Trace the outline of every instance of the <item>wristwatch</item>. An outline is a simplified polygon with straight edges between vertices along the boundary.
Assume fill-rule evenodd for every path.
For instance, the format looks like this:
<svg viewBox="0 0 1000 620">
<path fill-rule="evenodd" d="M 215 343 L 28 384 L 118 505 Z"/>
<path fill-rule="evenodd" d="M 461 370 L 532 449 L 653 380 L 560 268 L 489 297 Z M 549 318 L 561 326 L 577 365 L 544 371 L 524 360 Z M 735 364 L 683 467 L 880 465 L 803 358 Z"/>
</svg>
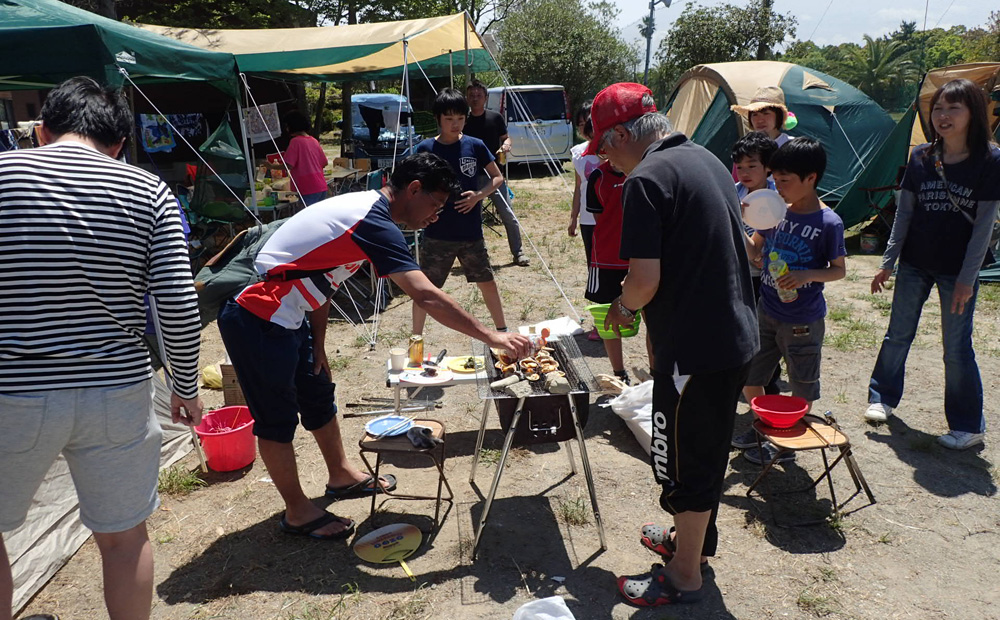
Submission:
<svg viewBox="0 0 1000 620">
<path fill-rule="evenodd" d="M 624 306 L 622 302 L 620 296 L 616 301 L 617 308 L 619 312 L 622 316 L 630 321 L 634 320 L 636 315 L 636 311 L 631 310 Z"/>
</svg>

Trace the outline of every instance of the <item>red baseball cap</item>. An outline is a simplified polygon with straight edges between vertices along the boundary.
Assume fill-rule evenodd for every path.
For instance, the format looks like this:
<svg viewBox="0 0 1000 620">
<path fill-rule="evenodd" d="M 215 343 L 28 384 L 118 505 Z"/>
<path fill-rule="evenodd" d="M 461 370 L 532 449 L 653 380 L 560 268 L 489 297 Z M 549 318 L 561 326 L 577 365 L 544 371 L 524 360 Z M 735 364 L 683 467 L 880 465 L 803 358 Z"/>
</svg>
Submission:
<svg viewBox="0 0 1000 620">
<path fill-rule="evenodd" d="M 584 155 L 593 155 L 598 153 L 601 139 L 606 131 L 617 125 L 639 117 L 646 113 L 658 111 L 655 105 L 643 106 L 642 101 L 644 95 L 652 95 L 651 89 L 641 84 L 635 83 L 615 83 L 600 91 L 593 101 L 591 111 L 591 121 L 593 126 L 594 138 L 590 143 Z"/>
</svg>

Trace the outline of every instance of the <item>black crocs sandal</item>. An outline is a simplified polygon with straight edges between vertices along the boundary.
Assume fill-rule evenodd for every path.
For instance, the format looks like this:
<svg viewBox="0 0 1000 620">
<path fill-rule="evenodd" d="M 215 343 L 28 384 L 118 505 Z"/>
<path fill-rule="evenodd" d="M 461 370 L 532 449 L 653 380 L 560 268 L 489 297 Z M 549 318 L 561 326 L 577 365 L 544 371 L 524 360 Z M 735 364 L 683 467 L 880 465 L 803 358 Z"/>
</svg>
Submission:
<svg viewBox="0 0 1000 620">
<path fill-rule="evenodd" d="M 668 562 L 676 552 L 676 546 L 673 538 L 675 534 L 676 529 L 672 526 L 668 529 L 653 523 L 645 523 L 640 530 L 640 540 L 642 545 L 648 549 L 658 554 Z M 700 563 L 700 572 L 705 573 L 709 568 L 709 564 L 707 560 Z"/>
<path fill-rule="evenodd" d="M 651 570 L 648 574 L 633 576 L 623 576 L 618 579 L 618 588 L 623 597 L 631 604 L 642 607 L 650 607 L 671 604 L 684 604 L 696 602 L 702 598 L 703 593 L 702 589 L 691 591 L 681 591 L 674 586 L 665 572 L 663 565 L 653 564 Z"/>
<path fill-rule="evenodd" d="M 308 523 L 298 526 L 289 525 L 286 518 L 284 513 L 279 522 L 279 527 L 281 531 L 287 534 L 301 536 L 305 536 L 319 540 L 340 540 L 348 538 L 355 531 L 355 524 L 353 520 L 337 516 L 329 512 L 324 511 L 324 515 Z M 342 531 L 329 534 L 316 534 L 315 531 L 335 522 L 339 522 L 348 525 Z"/>
<path fill-rule="evenodd" d="M 332 487 L 327 485 L 325 493 L 326 497 L 337 500 L 361 497 L 369 497 L 373 494 L 395 491 L 397 484 L 397 479 L 391 474 L 384 474 L 379 477 L 385 481 L 385 485 L 375 483 L 374 477 L 368 476 L 365 480 L 343 487 Z"/>
</svg>

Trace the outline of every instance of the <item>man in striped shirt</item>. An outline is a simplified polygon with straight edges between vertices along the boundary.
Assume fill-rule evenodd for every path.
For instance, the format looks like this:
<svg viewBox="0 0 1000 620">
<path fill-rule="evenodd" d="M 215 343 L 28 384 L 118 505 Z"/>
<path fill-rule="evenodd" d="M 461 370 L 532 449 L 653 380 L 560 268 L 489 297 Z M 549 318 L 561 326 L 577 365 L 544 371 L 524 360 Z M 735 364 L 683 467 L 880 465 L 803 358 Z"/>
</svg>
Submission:
<svg viewBox="0 0 1000 620">
<path fill-rule="evenodd" d="M 50 92 L 42 109 L 41 148 L 0 154 L 0 499 L 0 533 L 19 528 L 46 473 L 60 452 L 66 457 L 78 493 L 81 521 L 92 530 L 102 558 L 105 600 L 111 620 L 149 619 L 154 566 L 145 521 L 158 505 L 157 485 L 161 432 L 153 411 L 150 359 L 142 339 L 146 320 L 143 299 L 147 292 L 157 298 L 166 352 L 174 382 L 171 407 L 174 420 L 193 425 L 200 422 L 202 408 L 197 391 L 200 326 L 188 255 L 176 202 L 162 180 L 116 159 L 133 128 L 128 103 L 88 78 L 71 78 Z M 0 561 L 0 620 L 10 620 L 13 583 L 9 563 Z"/>
</svg>

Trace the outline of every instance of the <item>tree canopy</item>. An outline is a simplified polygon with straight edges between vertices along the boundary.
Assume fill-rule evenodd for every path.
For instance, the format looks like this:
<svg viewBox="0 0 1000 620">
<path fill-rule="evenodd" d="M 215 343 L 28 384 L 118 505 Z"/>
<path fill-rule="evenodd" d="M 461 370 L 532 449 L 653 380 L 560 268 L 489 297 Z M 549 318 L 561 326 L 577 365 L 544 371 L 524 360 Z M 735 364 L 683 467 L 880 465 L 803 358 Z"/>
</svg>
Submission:
<svg viewBox="0 0 1000 620">
<path fill-rule="evenodd" d="M 931 69 L 965 63 L 1000 60 L 1000 11 L 995 11 L 983 27 L 969 28 L 963 25 L 919 31 L 915 22 L 903 21 L 895 32 L 876 38 L 865 35 L 863 45 L 848 43 L 821 47 L 810 41 L 794 41 L 780 59 L 822 71 L 851 83 L 870 96 L 887 110 L 902 110 L 914 100 L 921 75 Z"/>
<path fill-rule="evenodd" d="M 651 77 L 651 87 L 658 101 L 662 101 L 672 86 L 684 71 L 698 64 L 774 58 L 774 46 L 795 35 L 796 18 L 790 14 L 784 15 L 766 9 L 763 0 L 752 0 L 744 6 L 729 4 L 706 7 L 689 1 L 668 34 L 661 42 L 656 54 L 657 68 Z"/>
<path fill-rule="evenodd" d="M 500 46 L 499 62 L 514 84 L 549 83 L 564 85 L 573 106 L 577 106 L 609 83 L 634 80 L 638 52 L 623 41 L 613 24 L 618 10 L 608 2 L 586 3 L 580 0 L 528 0 L 508 14 L 506 19 L 497 25 L 496 35 Z"/>
</svg>

